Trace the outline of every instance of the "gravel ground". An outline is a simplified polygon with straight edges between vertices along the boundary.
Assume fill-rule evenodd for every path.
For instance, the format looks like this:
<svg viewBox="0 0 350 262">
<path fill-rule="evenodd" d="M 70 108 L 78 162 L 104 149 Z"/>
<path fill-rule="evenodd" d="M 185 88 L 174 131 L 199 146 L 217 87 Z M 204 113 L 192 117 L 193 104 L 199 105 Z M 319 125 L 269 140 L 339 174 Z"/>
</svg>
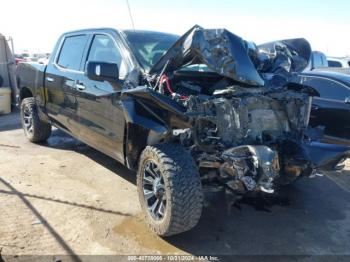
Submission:
<svg viewBox="0 0 350 262">
<path fill-rule="evenodd" d="M 68 254 L 72 255 L 111 254 L 194 254 L 277 255 L 350 254 L 350 160 L 343 175 L 333 173 L 326 177 L 303 179 L 284 189 L 278 197 L 268 198 L 264 200 L 246 199 L 237 207 L 233 207 L 229 213 L 222 197 L 212 197 L 206 206 L 199 224 L 195 229 L 180 235 L 163 239 L 151 233 L 143 223 L 137 196 L 134 174 L 110 158 L 104 155 L 57 130 L 53 131 L 48 143 L 40 145 L 31 144 L 24 136 L 18 122 L 18 113 L 0 117 L 0 247 L 2 256 Z"/>
</svg>

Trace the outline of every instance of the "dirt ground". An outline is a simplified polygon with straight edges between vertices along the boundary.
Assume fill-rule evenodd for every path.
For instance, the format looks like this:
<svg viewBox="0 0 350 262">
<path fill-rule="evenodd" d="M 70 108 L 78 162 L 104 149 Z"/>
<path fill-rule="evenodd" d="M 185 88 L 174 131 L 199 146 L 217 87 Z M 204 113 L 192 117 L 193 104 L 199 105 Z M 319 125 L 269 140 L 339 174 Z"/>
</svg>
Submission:
<svg viewBox="0 0 350 262">
<path fill-rule="evenodd" d="M 23 255 L 82 254 L 171 254 L 220 255 L 224 254 L 243 255 L 310 255 L 331 254 L 350 255 L 350 160 L 342 176 L 337 174 L 311 179 L 303 179 L 284 189 L 280 196 L 263 200 L 246 199 L 239 207 L 233 207 L 229 213 L 222 197 L 212 197 L 207 203 L 199 224 L 195 229 L 180 235 L 163 239 L 151 233 L 143 223 L 137 196 L 134 174 L 110 158 L 55 129 L 47 144 L 37 145 L 27 141 L 18 122 L 18 113 L 0 117 L 0 247 L 3 256 Z"/>
</svg>

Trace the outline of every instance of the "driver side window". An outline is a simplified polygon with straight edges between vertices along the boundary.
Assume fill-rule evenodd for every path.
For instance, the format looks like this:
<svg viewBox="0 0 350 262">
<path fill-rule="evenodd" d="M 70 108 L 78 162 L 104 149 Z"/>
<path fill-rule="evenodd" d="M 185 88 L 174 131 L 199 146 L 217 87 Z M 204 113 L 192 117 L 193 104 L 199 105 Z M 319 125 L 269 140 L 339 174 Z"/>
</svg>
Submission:
<svg viewBox="0 0 350 262">
<path fill-rule="evenodd" d="M 105 35 L 95 35 L 92 43 L 90 49 L 88 57 L 88 61 L 94 61 L 112 63 L 117 64 L 119 69 L 119 77 L 120 79 L 124 79 L 127 73 L 127 67 L 125 61 L 124 61 L 119 49 L 116 46 L 114 42 L 109 36 Z"/>
</svg>

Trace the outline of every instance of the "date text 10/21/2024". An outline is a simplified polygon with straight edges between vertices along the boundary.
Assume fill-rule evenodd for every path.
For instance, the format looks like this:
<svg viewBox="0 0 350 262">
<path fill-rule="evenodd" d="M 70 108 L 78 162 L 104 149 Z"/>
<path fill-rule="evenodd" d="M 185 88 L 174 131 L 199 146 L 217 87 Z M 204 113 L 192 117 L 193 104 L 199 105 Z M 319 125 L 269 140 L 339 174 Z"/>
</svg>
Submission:
<svg viewBox="0 0 350 262">
<path fill-rule="evenodd" d="M 183 255 L 168 255 L 164 256 L 160 255 L 152 255 L 150 256 L 146 255 L 143 255 L 139 256 L 128 256 L 128 261 L 219 261 L 219 258 L 216 256 L 201 256 Z"/>
</svg>

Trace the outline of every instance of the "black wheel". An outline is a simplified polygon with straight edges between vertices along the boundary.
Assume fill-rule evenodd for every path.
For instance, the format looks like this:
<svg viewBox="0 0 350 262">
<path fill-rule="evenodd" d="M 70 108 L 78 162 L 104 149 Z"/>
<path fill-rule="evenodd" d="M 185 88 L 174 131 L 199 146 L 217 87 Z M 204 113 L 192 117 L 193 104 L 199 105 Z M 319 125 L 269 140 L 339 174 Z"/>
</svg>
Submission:
<svg viewBox="0 0 350 262">
<path fill-rule="evenodd" d="M 21 107 L 21 118 L 22 126 L 24 130 L 26 137 L 32 142 L 37 143 L 42 142 L 48 139 L 51 134 L 51 125 L 40 120 L 38 113 L 37 107 L 35 103 L 34 98 L 30 97 L 31 98 L 26 98 L 22 100 Z"/>
<path fill-rule="evenodd" d="M 175 144 L 159 144 L 161 145 L 147 146 L 141 155 L 139 165 L 137 176 L 137 185 L 141 207 L 145 215 L 146 222 L 155 233 L 161 236 L 168 236 L 187 231 L 194 227 L 198 222 L 201 215 L 203 204 L 203 192 L 197 167 L 192 157 L 182 146 Z"/>
</svg>

